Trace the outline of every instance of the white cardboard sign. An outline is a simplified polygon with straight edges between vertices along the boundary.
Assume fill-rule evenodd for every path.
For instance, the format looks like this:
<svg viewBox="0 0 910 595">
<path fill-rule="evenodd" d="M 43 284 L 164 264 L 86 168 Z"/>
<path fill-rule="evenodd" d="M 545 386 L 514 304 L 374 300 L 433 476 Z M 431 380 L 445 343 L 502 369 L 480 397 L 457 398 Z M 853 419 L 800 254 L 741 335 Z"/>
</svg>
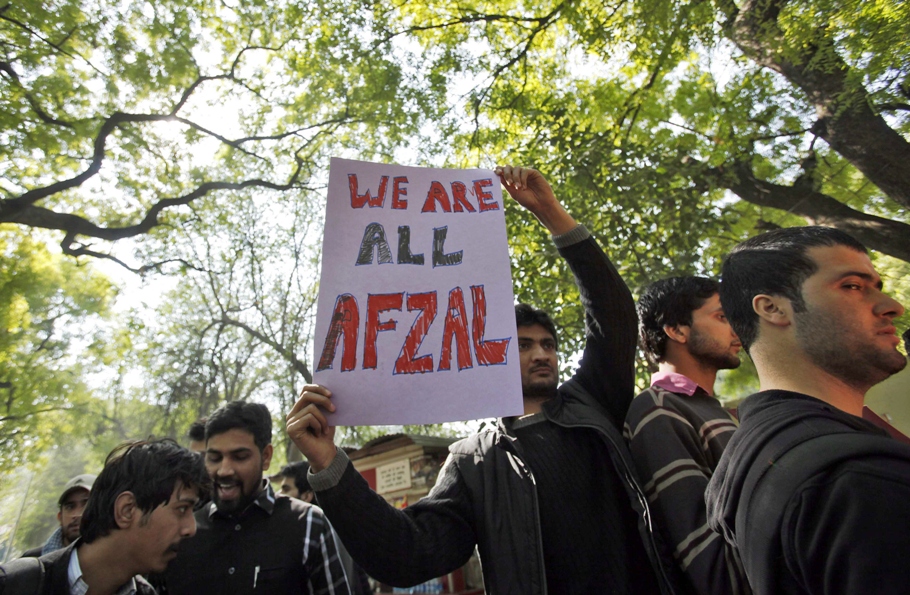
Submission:
<svg viewBox="0 0 910 595">
<path fill-rule="evenodd" d="M 331 163 L 314 347 L 314 381 L 331 389 L 337 410 L 329 422 L 338 425 L 422 424 L 521 414 L 523 407 L 511 275 L 500 181 L 492 170 L 456 170 L 397 166 L 334 158 Z"/>
</svg>

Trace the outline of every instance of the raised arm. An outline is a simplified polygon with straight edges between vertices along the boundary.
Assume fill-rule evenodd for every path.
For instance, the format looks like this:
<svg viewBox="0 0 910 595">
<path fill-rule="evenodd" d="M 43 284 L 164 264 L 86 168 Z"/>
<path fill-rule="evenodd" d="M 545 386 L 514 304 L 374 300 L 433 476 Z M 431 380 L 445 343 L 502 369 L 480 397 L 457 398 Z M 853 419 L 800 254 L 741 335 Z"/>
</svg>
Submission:
<svg viewBox="0 0 910 595">
<path fill-rule="evenodd" d="M 609 411 L 617 427 L 621 429 L 629 405 L 634 395 L 634 365 L 637 337 L 637 317 L 632 296 L 616 269 L 585 228 L 577 223 L 556 198 L 550 186 L 539 172 L 533 169 L 504 166 L 496 170 L 511 197 L 535 215 L 553 236 L 554 242 L 572 270 L 586 314 L 586 345 L 582 361 L 573 378 Z"/>
<path fill-rule="evenodd" d="M 582 359 L 573 379 L 592 395 L 610 413 L 617 428 L 621 430 L 628 408 L 635 393 L 634 374 L 634 363 L 637 341 L 637 318 L 632 295 L 616 269 L 592 237 L 582 228 L 586 236 L 584 240 L 572 242 L 571 234 L 554 237 L 554 241 L 573 272 L 585 312 L 586 328 L 586 342 Z"/>
</svg>

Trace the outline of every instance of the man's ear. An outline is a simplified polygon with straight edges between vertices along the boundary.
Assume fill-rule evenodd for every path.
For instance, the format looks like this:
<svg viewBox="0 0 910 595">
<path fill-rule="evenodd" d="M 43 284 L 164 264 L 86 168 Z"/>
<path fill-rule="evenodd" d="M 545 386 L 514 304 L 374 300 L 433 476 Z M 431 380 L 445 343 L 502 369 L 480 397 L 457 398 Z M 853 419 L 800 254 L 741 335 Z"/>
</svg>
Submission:
<svg viewBox="0 0 910 595">
<path fill-rule="evenodd" d="M 116 499 L 114 505 L 114 518 L 118 528 L 125 529 L 130 527 L 134 521 L 138 521 L 142 515 L 137 506 L 135 496 L 131 491 L 126 491 L 119 494 Z"/>
<path fill-rule="evenodd" d="M 789 326 L 792 322 L 792 306 L 789 299 L 783 296 L 775 295 L 760 294 L 755 296 L 752 301 L 753 309 L 760 319 L 775 326 L 782 327 Z"/>
<path fill-rule="evenodd" d="M 678 343 L 683 344 L 687 343 L 691 328 L 689 325 L 679 325 L 675 326 L 665 325 L 662 329 L 669 339 Z"/>
<path fill-rule="evenodd" d="M 57 518 L 58 522 L 61 522 L 62 520 L 62 508 L 57 514 Z"/>
<path fill-rule="evenodd" d="M 268 470 L 270 465 L 271 460 L 273 453 L 273 444 L 268 444 L 262 451 L 262 470 Z"/>
</svg>

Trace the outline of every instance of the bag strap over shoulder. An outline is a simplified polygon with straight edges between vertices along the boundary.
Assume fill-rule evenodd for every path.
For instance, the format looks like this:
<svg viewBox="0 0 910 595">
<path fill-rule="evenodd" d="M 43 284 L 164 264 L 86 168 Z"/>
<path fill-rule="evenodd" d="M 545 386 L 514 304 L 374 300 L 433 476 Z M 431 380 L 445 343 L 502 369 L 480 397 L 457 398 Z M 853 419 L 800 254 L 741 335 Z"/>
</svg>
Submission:
<svg viewBox="0 0 910 595">
<path fill-rule="evenodd" d="M 39 558 L 20 558 L 7 563 L 2 567 L 5 574 L 5 584 L 2 595 L 40 595 L 43 591 L 45 579 L 45 566 Z"/>
</svg>

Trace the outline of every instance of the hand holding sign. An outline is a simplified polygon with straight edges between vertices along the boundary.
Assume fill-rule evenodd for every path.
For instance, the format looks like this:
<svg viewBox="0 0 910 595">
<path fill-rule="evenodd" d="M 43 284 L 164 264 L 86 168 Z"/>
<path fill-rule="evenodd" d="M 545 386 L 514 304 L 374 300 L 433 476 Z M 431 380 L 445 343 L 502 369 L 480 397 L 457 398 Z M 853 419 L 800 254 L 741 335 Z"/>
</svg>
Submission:
<svg viewBox="0 0 910 595">
<path fill-rule="evenodd" d="M 331 401 L 331 391 L 322 386 L 312 384 L 304 386 L 299 398 L 286 418 L 286 428 L 289 437 L 308 460 L 314 473 L 327 468 L 337 453 L 334 441 L 335 428 L 329 424 L 323 411 L 334 412 L 335 408 Z"/>
<path fill-rule="evenodd" d="M 549 184 L 537 170 L 507 165 L 498 167 L 494 170 L 513 199 L 536 216 L 552 235 L 558 235 L 572 230 L 578 224 L 557 200 Z"/>
</svg>

